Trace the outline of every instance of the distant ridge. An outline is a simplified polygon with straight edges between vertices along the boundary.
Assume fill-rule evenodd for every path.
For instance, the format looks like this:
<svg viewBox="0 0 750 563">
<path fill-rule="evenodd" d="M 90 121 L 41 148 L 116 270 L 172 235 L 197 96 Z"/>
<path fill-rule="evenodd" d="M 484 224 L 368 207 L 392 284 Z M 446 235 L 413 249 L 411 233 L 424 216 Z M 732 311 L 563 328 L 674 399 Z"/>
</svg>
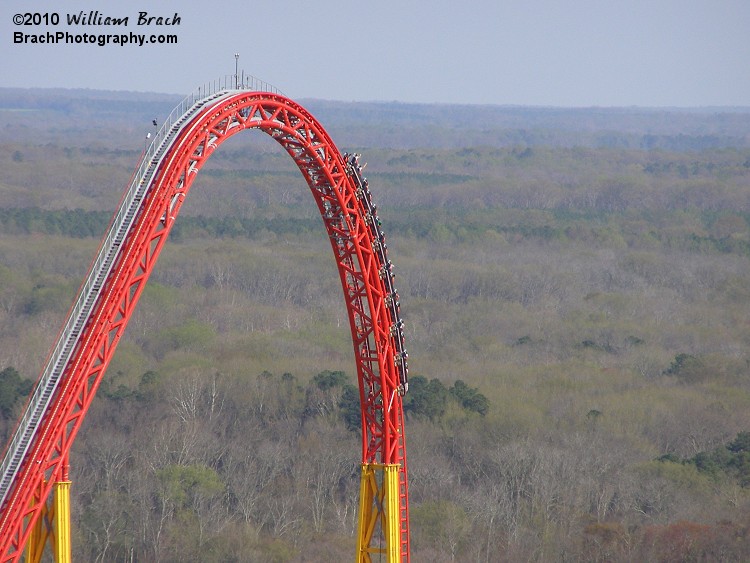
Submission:
<svg viewBox="0 0 750 563">
<path fill-rule="evenodd" d="M 639 107 L 600 107 L 578 108 L 527 106 L 421 104 L 394 102 L 349 102 L 315 99 L 300 100 L 345 144 L 352 146 L 406 148 L 414 147 L 449 148 L 469 146 L 575 146 L 686 151 L 713 148 L 750 148 L 750 107 L 643 108 Z M 150 120 L 167 114 L 182 97 L 172 94 L 82 89 L 38 89 L 0 88 L 0 124 L 12 124 L 19 119 L 14 110 L 32 110 L 45 112 L 46 119 L 61 119 L 61 125 L 68 123 L 132 124 Z"/>
</svg>

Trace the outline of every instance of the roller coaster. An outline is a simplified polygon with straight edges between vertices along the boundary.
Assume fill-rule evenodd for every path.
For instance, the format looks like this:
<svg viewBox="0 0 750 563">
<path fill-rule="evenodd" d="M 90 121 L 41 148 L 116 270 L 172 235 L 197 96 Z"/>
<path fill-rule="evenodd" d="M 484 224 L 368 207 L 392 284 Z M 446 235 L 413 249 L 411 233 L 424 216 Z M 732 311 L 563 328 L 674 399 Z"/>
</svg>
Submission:
<svg viewBox="0 0 750 563">
<path fill-rule="evenodd" d="M 8 444 L 0 468 L 0 562 L 39 561 L 50 549 L 57 563 L 71 560 L 69 453 L 74 440 L 190 188 L 203 164 L 226 139 L 246 129 L 258 129 L 271 136 L 291 156 L 308 184 L 330 240 L 346 304 L 354 352 L 361 404 L 362 452 L 356 561 L 365 562 L 385 558 L 389 563 L 409 561 L 408 486 L 402 396 L 408 389 L 408 362 L 398 294 L 381 224 L 358 154 L 341 153 L 319 122 L 305 109 L 268 84 L 243 73 L 229 76 L 198 88 L 175 107 L 154 136 L 131 179 Z"/>
</svg>

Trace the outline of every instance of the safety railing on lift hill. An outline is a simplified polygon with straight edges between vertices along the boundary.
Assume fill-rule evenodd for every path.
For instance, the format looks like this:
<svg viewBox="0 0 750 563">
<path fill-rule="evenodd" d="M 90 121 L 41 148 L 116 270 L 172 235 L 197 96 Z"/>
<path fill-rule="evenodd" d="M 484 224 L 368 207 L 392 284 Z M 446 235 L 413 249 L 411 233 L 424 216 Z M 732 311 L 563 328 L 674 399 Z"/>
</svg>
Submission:
<svg viewBox="0 0 750 563">
<path fill-rule="evenodd" d="M 190 108 L 196 103 L 219 92 L 224 92 L 232 90 L 245 91 L 257 91 L 268 92 L 281 95 L 285 95 L 282 92 L 272 85 L 253 76 L 247 75 L 242 71 L 232 75 L 228 75 L 203 85 L 187 96 L 174 108 L 167 118 L 157 134 L 157 136 L 170 127 L 170 124 L 181 117 Z"/>
<path fill-rule="evenodd" d="M 144 195 L 168 148 L 186 123 L 209 102 L 239 90 L 265 91 L 279 93 L 276 88 L 244 73 L 240 75 L 232 75 L 209 83 L 188 96 L 169 114 L 145 152 L 138 168 L 102 243 L 88 275 L 69 314 L 67 321 L 60 333 L 55 347 L 52 351 L 11 441 L 7 446 L 0 470 L 0 508 L 4 502 L 11 485 L 32 442 L 39 424 L 47 409 L 57 387 L 58 382 L 76 346 L 79 337 L 88 320 L 101 288 L 108 276 L 119 250 L 136 216 Z"/>
</svg>

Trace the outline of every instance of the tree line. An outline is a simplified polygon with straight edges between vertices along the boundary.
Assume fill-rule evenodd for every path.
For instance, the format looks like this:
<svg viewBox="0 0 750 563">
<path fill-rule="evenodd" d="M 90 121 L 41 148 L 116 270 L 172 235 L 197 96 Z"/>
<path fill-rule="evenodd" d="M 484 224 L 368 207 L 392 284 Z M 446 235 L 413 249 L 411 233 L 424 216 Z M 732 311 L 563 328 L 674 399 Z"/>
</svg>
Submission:
<svg viewBox="0 0 750 563">
<path fill-rule="evenodd" d="M 330 117 L 340 146 L 362 152 L 394 265 L 410 358 L 410 391 L 405 398 L 413 558 L 432 561 L 689 560 L 748 560 L 746 434 L 750 428 L 748 200 L 749 154 L 743 143 L 724 142 L 745 128 L 746 116 L 626 111 L 612 123 L 614 135 L 600 129 L 613 113 L 500 110 L 485 129 L 486 112 L 399 107 L 344 108 L 338 116 L 321 103 L 322 117 Z M 298 172 L 280 149 L 249 136 L 219 150 L 198 177 L 120 345 L 73 450 L 74 556 L 81 561 L 291 561 L 348 559 L 354 551 L 360 452 L 358 390 L 353 379 L 350 334 L 330 246 Z M 107 118 L 100 102 L 84 120 L 81 104 L 49 109 L 35 130 L 21 112 L 0 112 L 0 301 L 0 429 L 7 438 L 144 145 L 136 107 Z M 400 114 L 400 128 L 381 121 Z M 533 132 L 528 120 L 549 120 Z M 647 133 L 656 136 L 647 148 L 640 143 Z"/>
</svg>

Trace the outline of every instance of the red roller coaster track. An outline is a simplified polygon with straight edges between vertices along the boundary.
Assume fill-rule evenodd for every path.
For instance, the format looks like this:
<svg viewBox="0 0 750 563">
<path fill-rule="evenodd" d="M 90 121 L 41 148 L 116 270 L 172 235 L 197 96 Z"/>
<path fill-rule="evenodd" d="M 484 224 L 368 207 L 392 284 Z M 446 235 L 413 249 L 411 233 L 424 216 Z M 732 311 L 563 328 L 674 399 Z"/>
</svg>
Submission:
<svg viewBox="0 0 750 563">
<path fill-rule="evenodd" d="M 18 561 L 55 483 L 66 480 L 68 453 L 108 365 L 196 175 L 215 149 L 231 136 L 246 129 L 259 129 L 274 138 L 293 159 L 309 186 L 329 236 L 347 306 L 359 384 L 361 406 L 363 479 L 360 503 L 360 540 L 357 561 L 369 561 L 372 553 L 385 551 L 372 546 L 378 533 L 390 538 L 388 561 L 409 561 L 408 499 L 402 399 L 407 387 L 407 369 L 398 299 L 379 221 L 356 155 L 342 155 L 321 125 L 301 106 L 279 94 L 232 84 L 227 80 L 186 99 L 166 121 L 141 163 L 101 246 L 14 435 L 5 452 L 0 480 L 0 562 Z M 383 469 L 382 485 L 372 475 Z M 387 473 L 393 476 L 386 489 Z"/>
</svg>

